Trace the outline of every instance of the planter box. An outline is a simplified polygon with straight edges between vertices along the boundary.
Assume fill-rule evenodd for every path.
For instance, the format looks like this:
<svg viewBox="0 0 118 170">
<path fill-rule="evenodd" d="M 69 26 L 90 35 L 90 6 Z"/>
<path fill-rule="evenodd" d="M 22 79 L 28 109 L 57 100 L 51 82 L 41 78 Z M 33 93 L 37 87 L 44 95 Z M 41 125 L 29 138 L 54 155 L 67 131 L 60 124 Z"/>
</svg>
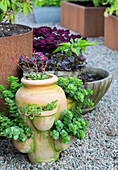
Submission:
<svg viewBox="0 0 118 170">
<path fill-rule="evenodd" d="M 87 7 L 73 3 L 69 2 L 66 2 L 62 1 L 61 4 L 61 26 L 76 32 L 81 34 L 82 36 L 87 37 L 96 37 L 103 36 L 104 34 L 104 12 L 106 7 Z M 80 1 L 79 3 L 81 3 Z M 84 3 L 86 3 L 85 1 Z"/>
<path fill-rule="evenodd" d="M 60 11 L 61 13 L 60 7 L 41 7 L 37 8 L 33 8 L 35 9 L 33 10 L 36 23 L 56 23 L 60 22 Z"/>
<path fill-rule="evenodd" d="M 20 76 L 21 76 L 17 70 L 17 65 L 18 64 L 14 63 L 14 59 L 17 60 L 19 60 L 19 58 L 22 54 L 23 53 L 28 56 L 32 56 L 33 46 L 33 33 L 32 28 L 25 26 L 22 27 L 29 28 L 30 31 L 26 33 L 18 35 L 6 37 L 0 37 L 0 66 L 1 64 L 0 71 L 0 84 L 1 84 L 6 87 L 7 86 L 6 82 L 6 78 L 10 76 L 15 76 L 20 78 Z M 3 105 L 3 101 L 4 100 L 0 99 L 0 110 Z M 23 25 L 19 25 L 20 27 Z"/>
<path fill-rule="evenodd" d="M 104 33 L 105 31 L 104 42 L 105 46 L 107 46 L 113 50 L 117 50 L 118 52 L 118 17 L 112 15 L 108 17 L 105 17 L 105 26 Z"/>
</svg>

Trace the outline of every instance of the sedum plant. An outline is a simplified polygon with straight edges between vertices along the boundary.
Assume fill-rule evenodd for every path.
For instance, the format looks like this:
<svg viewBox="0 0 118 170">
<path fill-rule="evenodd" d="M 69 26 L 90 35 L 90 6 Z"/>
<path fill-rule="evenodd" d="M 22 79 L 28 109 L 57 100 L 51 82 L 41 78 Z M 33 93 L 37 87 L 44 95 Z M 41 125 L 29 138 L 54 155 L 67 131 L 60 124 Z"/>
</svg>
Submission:
<svg viewBox="0 0 118 170">
<path fill-rule="evenodd" d="M 32 4 L 28 1 L 30 0 L 1 0 L 0 3 L 0 22 L 4 21 L 7 22 L 7 21 L 11 22 L 15 22 L 15 14 L 18 18 L 19 17 L 18 13 L 23 11 L 24 15 L 28 15 L 29 10 L 32 14 Z"/>
<path fill-rule="evenodd" d="M 3 98 L 5 101 L 6 108 L 3 108 L 2 112 L 0 114 L 0 136 L 3 136 L 13 140 L 20 141 L 24 143 L 26 142 L 27 138 L 29 138 L 33 139 L 34 137 L 34 133 L 33 129 L 31 129 L 30 130 L 29 125 L 24 124 L 24 122 L 28 122 L 28 120 L 33 120 L 35 114 L 39 114 L 40 116 L 40 112 L 44 111 L 48 111 L 53 110 L 57 107 L 57 103 L 56 105 L 57 100 L 50 103 L 49 103 L 45 106 L 38 107 L 36 104 L 32 105 L 30 104 L 25 107 L 23 107 L 20 109 L 18 109 L 15 103 L 15 95 L 18 89 L 23 86 L 21 83 L 18 83 L 19 79 L 13 76 L 11 76 L 7 78 L 7 82 L 8 86 L 6 90 L 3 85 L 0 85 L 0 98 Z M 24 115 L 23 116 L 21 119 L 20 115 Z"/>
<path fill-rule="evenodd" d="M 83 108 L 87 106 L 91 107 L 92 105 L 93 107 L 93 102 L 89 99 L 87 98 L 94 93 L 93 92 L 92 90 L 87 88 L 88 89 L 83 89 L 82 86 L 82 80 L 78 79 L 74 79 L 71 77 L 70 77 L 66 79 L 62 78 L 64 77 L 59 77 L 57 84 L 58 85 L 63 89 L 66 95 L 67 99 L 73 99 L 77 104 L 77 106 L 78 104 L 80 108 L 83 107 Z"/>
<path fill-rule="evenodd" d="M 31 104 L 33 105 L 29 104 L 25 107 L 21 107 L 21 109 L 18 109 L 18 113 L 21 115 L 23 115 L 23 119 L 26 123 L 27 122 L 30 120 L 28 119 L 33 120 L 35 115 L 36 114 L 41 115 L 41 113 L 39 112 L 54 110 L 57 106 L 56 102 L 59 100 L 55 100 L 57 101 L 52 101 L 52 102 L 47 104 L 46 106 L 40 106 L 39 108 L 37 104 Z"/>
<path fill-rule="evenodd" d="M 34 132 L 33 130 L 29 128 L 29 126 L 24 124 L 22 119 L 19 115 L 17 109 L 17 107 L 15 103 L 15 96 L 16 92 L 19 88 L 23 86 L 21 83 L 18 83 L 18 78 L 11 76 L 7 78 L 7 83 L 8 85 L 6 90 L 5 87 L 1 85 L 0 86 L 0 98 L 3 98 L 5 101 L 6 108 L 3 109 L 2 113 L 0 113 L 0 136 L 4 136 L 10 139 L 21 141 L 24 143 L 24 141 L 25 143 L 27 138 L 33 138 L 33 134 Z"/>
<path fill-rule="evenodd" d="M 55 121 L 53 127 L 52 126 L 50 134 L 54 140 L 56 140 L 60 139 L 60 141 L 64 144 L 68 144 L 70 140 L 70 137 L 68 136 L 73 136 L 78 139 L 80 140 L 84 140 L 85 134 L 85 132 L 87 128 L 88 122 L 84 121 L 86 120 L 81 119 L 81 115 L 79 114 L 80 112 L 80 110 L 77 106 L 77 108 L 73 110 L 75 111 L 64 110 L 64 112 L 62 112 L 62 115 L 60 119 Z"/>
</svg>

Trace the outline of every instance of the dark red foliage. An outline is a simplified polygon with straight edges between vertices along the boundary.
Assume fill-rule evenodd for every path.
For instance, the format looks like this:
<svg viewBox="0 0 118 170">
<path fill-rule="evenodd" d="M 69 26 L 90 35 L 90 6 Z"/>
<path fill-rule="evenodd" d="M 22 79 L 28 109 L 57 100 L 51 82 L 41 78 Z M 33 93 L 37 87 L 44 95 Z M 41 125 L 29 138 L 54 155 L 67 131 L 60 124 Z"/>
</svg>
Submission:
<svg viewBox="0 0 118 170">
<path fill-rule="evenodd" d="M 43 52 L 44 54 L 47 53 L 51 53 L 57 48 L 59 43 L 68 42 L 69 42 L 72 37 L 74 41 L 77 39 L 83 37 L 79 34 L 75 35 L 74 34 L 70 34 L 70 31 L 69 30 L 59 29 L 55 28 L 57 27 L 52 28 L 45 26 L 37 28 L 33 28 L 33 47 L 36 52 Z M 83 39 L 85 39 L 84 37 Z"/>
</svg>

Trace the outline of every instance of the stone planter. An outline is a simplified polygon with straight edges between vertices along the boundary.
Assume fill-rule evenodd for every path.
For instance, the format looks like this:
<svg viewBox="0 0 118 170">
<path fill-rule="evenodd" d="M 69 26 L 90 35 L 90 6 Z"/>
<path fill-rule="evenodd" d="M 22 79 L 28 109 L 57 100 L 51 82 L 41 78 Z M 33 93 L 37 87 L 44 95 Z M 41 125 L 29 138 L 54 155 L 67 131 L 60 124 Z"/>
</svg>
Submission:
<svg viewBox="0 0 118 170">
<path fill-rule="evenodd" d="M 57 108 L 53 109 L 55 110 L 49 111 L 39 112 L 42 114 L 40 115 L 35 115 L 34 119 L 32 121 L 33 124 L 38 130 L 43 131 L 49 130 L 53 125 L 55 120 L 55 115 L 57 111 Z"/>
<path fill-rule="evenodd" d="M 87 37 L 96 37 L 103 36 L 104 34 L 104 12 L 106 8 L 107 7 L 100 7 L 84 6 L 89 2 L 68 2 L 62 1 L 61 4 L 61 26 L 76 32 L 81 34 L 82 36 Z"/>
<path fill-rule="evenodd" d="M 68 144 L 64 144 L 59 140 L 61 139 L 55 140 L 55 147 L 56 151 L 62 151 L 66 149 L 72 144 L 74 140 L 74 136 L 69 136 L 70 138 L 70 140 Z"/>
<path fill-rule="evenodd" d="M 20 55 L 23 53 L 28 56 L 32 56 L 33 46 L 33 33 L 32 28 L 25 26 L 19 25 L 19 27 L 29 28 L 28 29 L 30 30 L 26 33 L 14 36 L 4 37 L 0 37 L 0 66 L 1 64 L 0 71 L 0 83 L 6 87 L 7 86 L 6 82 L 6 78 L 10 76 L 15 76 L 19 77 L 19 72 L 18 72 L 16 63 L 14 63 L 14 59 L 17 60 L 19 60 Z M 0 108 L 1 108 L 3 104 L 2 99 L 0 99 Z"/>
<path fill-rule="evenodd" d="M 82 111 L 83 114 L 91 111 L 96 108 L 96 107 L 98 103 L 105 94 L 107 91 L 112 81 L 113 77 L 113 75 L 109 72 L 105 70 L 100 68 L 88 67 L 83 67 L 83 70 L 80 70 L 84 73 L 88 72 L 88 73 L 100 76 L 101 77 L 103 77 L 99 80 L 90 82 L 89 81 L 87 87 L 92 90 L 93 90 L 93 95 L 92 95 L 89 97 L 92 101 L 94 103 L 94 107 L 90 108 L 83 108 Z M 62 72 L 58 71 L 60 72 L 56 72 L 57 76 L 61 76 L 65 78 L 71 77 L 75 78 L 79 78 L 80 74 L 79 72 L 72 72 L 60 71 Z M 72 108 L 74 105 L 75 104 L 73 100 L 68 100 L 68 109 L 72 109 Z M 52 71 L 48 72 L 51 73 L 55 73 Z"/>
<path fill-rule="evenodd" d="M 41 112 L 41 115 L 38 114 L 34 115 L 34 119 L 33 120 L 29 120 L 26 124 L 28 124 L 30 128 L 34 130 L 34 139 L 31 140 L 27 139 L 26 143 L 21 144 L 21 142 L 15 141 L 17 142 L 13 142 L 18 150 L 24 153 L 28 153 L 29 158 L 32 163 L 37 162 L 37 163 L 44 162 L 52 162 L 58 159 L 60 150 L 56 151 L 54 141 L 52 137 L 50 135 L 50 128 L 51 128 L 53 124 L 55 119 L 59 119 L 60 116 L 64 109 L 67 109 L 67 100 L 64 92 L 60 87 L 55 84 L 58 80 L 57 76 L 53 75 L 49 75 L 51 76 L 51 78 L 43 80 L 27 80 L 23 78 L 22 77 L 21 82 L 25 85 L 19 89 L 16 94 L 15 99 L 16 104 L 19 109 L 22 107 L 26 106 L 28 104 L 36 104 L 39 106 L 38 107 L 47 105 L 47 104 L 52 102 L 53 101 L 58 100 L 57 104 L 57 108 L 51 111 Z"/>
<path fill-rule="evenodd" d="M 60 7 L 40 7 L 38 8 L 34 8 L 33 10 L 36 23 L 56 23 L 60 22 L 60 14 L 61 10 Z"/>
<path fill-rule="evenodd" d="M 105 18 L 105 25 L 104 34 L 105 32 L 104 38 L 104 42 L 105 46 L 106 46 L 112 49 L 113 50 L 117 50 L 118 52 L 118 17 L 113 15 L 110 16 L 106 17 Z"/>
</svg>

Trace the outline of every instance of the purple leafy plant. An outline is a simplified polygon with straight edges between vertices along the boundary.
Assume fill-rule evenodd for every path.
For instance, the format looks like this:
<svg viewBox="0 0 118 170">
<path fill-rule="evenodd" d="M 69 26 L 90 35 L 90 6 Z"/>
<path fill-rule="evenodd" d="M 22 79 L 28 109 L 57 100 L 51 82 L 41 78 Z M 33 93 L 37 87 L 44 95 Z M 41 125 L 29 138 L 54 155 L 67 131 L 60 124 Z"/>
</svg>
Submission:
<svg viewBox="0 0 118 170">
<path fill-rule="evenodd" d="M 57 27 L 51 28 L 52 27 L 42 26 L 44 27 L 34 28 L 33 31 L 33 47 L 36 52 L 43 52 L 43 54 L 48 53 L 52 54 L 51 53 L 58 47 L 59 47 L 58 44 L 66 42 L 70 42 L 71 37 L 74 41 L 75 43 L 76 39 L 83 37 L 79 34 L 75 35 L 74 34 L 70 34 L 70 31 L 69 30 L 59 29 L 55 28 Z M 85 39 L 87 38 L 82 38 Z"/>
</svg>

